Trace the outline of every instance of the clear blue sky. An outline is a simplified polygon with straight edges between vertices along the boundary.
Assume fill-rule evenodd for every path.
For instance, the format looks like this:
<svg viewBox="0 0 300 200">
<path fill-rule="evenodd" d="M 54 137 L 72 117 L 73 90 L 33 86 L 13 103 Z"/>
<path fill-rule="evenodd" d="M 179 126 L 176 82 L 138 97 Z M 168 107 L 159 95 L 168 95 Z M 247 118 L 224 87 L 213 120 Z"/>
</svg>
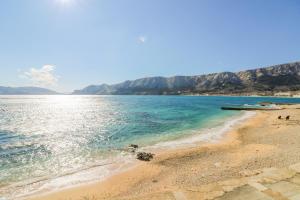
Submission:
<svg viewBox="0 0 300 200">
<path fill-rule="evenodd" d="M 37 85 L 55 89 L 59 91 L 70 91 L 84 87 L 90 84 L 115 83 L 130 79 L 153 76 L 195 75 L 213 72 L 234 71 L 300 60 L 300 1 L 294 0 L 195 0 L 1 0 L 0 5 L 0 85 L 9 86 L 20 86 Z"/>
</svg>

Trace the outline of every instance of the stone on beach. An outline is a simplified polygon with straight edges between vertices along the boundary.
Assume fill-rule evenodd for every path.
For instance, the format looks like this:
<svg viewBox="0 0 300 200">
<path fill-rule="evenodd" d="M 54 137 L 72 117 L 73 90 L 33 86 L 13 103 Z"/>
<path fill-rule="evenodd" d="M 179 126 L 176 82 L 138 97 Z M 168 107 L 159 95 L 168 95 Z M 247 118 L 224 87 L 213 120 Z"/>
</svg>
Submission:
<svg viewBox="0 0 300 200">
<path fill-rule="evenodd" d="M 127 151 L 131 153 L 135 153 L 136 151 L 136 149 L 131 147 L 129 147 L 128 146 Z"/>
<path fill-rule="evenodd" d="M 138 160 L 147 161 L 151 161 L 149 160 L 153 159 L 154 154 L 145 152 L 138 152 L 137 154 L 137 158 Z"/>
<path fill-rule="evenodd" d="M 244 170 L 240 172 L 239 171 L 240 176 L 244 177 L 248 177 L 257 175 L 261 173 L 263 171 L 259 170 Z"/>
<path fill-rule="evenodd" d="M 221 162 L 217 162 L 215 163 L 214 164 L 215 167 L 220 167 L 221 166 Z"/>
<path fill-rule="evenodd" d="M 139 146 L 135 144 L 131 144 L 127 147 L 131 148 L 135 148 L 136 150 Z"/>
</svg>

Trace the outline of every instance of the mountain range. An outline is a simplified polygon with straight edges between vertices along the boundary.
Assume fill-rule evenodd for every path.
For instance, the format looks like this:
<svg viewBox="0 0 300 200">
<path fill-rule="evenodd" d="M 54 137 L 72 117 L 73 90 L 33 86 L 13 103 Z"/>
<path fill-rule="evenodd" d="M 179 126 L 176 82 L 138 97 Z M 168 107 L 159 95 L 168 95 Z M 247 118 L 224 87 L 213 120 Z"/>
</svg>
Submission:
<svg viewBox="0 0 300 200">
<path fill-rule="evenodd" d="M 198 94 L 233 94 L 231 95 L 245 94 L 252 95 L 250 94 L 271 95 L 277 92 L 300 91 L 300 62 L 282 64 L 261 68 L 236 72 L 227 72 L 215 73 L 204 75 L 187 76 L 159 77 L 155 77 L 143 78 L 111 85 L 106 84 L 96 85 L 91 85 L 80 90 L 76 90 L 71 94 L 80 95 L 129 95 L 133 94 L 140 95 L 151 95 Z"/>
<path fill-rule="evenodd" d="M 6 87 L 0 86 L 0 95 L 49 95 L 60 94 L 56 92 L 48 89 L 37 87 Z"/>
<path fill-rule="evenodd" d="M 199 95 L 251 95 L 273 95 L 277 93 L 284 92 L 299 93 L 300 89 L 300 62 L 295 62 L 291 63 L 282 64 L 261 68 L 259 68 L 237 72 L 225 72 L 202 75 L 188 76 L 159 77 L 152 77 L 137 79 L 132 81 L 128 80 L 121 83 L 110 85 L 106 84 L 96 85 L 91 85 L 80 90 L 76 90 L 71 94 L 76 95 Z M 0 86 L 0 95 L 49 95 L 60 94 L 52 90 L 38 87 L 6 87 Z"/>
</svg>

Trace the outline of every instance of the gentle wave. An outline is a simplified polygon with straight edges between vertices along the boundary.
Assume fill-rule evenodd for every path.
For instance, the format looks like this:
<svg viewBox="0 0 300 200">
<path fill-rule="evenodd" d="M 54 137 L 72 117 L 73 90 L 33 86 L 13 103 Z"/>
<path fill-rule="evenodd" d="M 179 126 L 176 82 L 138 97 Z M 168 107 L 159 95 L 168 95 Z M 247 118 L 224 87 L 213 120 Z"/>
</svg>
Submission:
<svg viewBox="0 0 300 200">
<path fill-rule="evenodd" d="M 32 179 L 26 182 L 17 183 L 1 187 L 0 190 L 0 194 L 7 194 L 5 199 L 10 200 L 23 199 L 27 197 L 32 196 L 43 193 L 43 194 L 73 187 L 78 186 L 85 184 L 103 180 L 114 174 L 121 172 L 134 166 L 135 161 L 132 155 L 131 156 L 127 154 L 115 158 L 111 160 L 104 161 L 101 163 L 96 163 L 87 167 L 74 171 L 70 171 L 64 174 L 54 177 L 48 176 Z"/>
<path fill-rule="evenodd" d="M 247 111 L 240 115 L 232 117 L 230 117 L 221 125 L 209 128 L 197 130 L 198 131 L 193 131 L 193 133 L 191 136 L 182 138 L 177 140 L 170 141 L 158 143 L 152 146 L 146 147 L 142 149 L 150 150 L 154 150 L 169 149 L 183 147 L 190 147 L 194 146 L 199 145 L 200 141 L 202 143 L 214 143 L 220 141 L 224 134 L 231 130 L 235 125 L 239 124 L 252 117 L 256 114 L 255 112 L 251 111 Z"/>
</svg>

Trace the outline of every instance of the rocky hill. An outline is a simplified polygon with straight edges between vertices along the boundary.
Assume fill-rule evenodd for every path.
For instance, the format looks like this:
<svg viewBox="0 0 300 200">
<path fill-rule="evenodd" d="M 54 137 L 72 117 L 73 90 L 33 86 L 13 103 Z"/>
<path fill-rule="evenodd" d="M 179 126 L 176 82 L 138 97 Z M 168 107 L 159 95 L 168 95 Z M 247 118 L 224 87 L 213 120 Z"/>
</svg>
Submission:
<svg viewBox="0 0 300 200">
<path fill-rule="evenodd" d="M 157 77 L 143 78 L 131 81 L 126 81 L 118 84 L 110 85 L 105 84 L 99 85 L 92 85 L 80 90 L 73 91 L 73 94 L 103 95 L 114 94 L 118 95 L 127 94 L 262 94 L 271 95 L 277 92 L 296 91 L 300 91 L 300 62 L 283 64 L 262 68 L 237 72 L 236 73 L 230 72 L 215 73 L 206 75 L 188 76 L 176 76 L 167 78 L 163 77 Z"/>
<path fill-rule="evenodd" d="M 50 95 L 59 94 L 56 92 L 48 89 L 36 87 L 6 87 L 0 86 L 0 95 Z"/>
</svg>

